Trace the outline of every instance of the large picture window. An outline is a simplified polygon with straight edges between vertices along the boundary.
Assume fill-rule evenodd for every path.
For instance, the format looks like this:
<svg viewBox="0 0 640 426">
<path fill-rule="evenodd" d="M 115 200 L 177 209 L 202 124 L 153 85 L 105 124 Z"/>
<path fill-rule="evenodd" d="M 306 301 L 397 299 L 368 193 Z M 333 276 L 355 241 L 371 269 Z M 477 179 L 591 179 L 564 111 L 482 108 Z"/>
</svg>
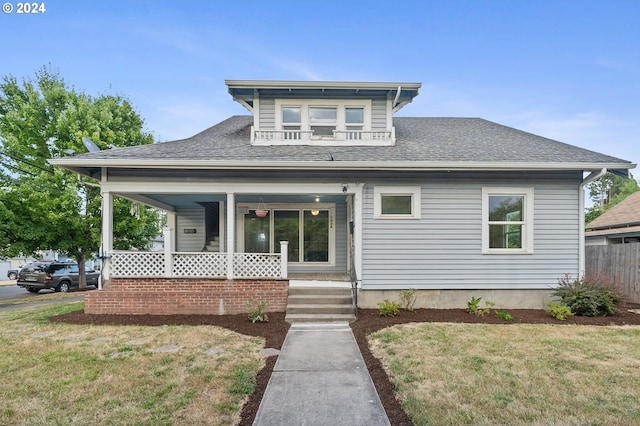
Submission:
<svg viewBox="0 0 640 426">
<path fill-rule="evenodd" d="M 483 188 L 483 253 L 533 253 L 533 188 Z"/>
<path fill-rule="evenodd" d="M 288 241 L 288 262 L 293 263 L 317 263 L 330 264 L 334 263 L 333 242 L 335 237 L 332 222 L 335 210 L 335 206 L 326 204 L 314 205 L 287 206 L 270 208 L 266 216 L 260 217 L 256 214 L 256 210 L 251 206 L 248 211 L 239 217 L 240 228 L 243 244 L 242 250 L 248 253 L 274 253 L 279 251 L 280 247 L 279 241 Z"/>
</svg>

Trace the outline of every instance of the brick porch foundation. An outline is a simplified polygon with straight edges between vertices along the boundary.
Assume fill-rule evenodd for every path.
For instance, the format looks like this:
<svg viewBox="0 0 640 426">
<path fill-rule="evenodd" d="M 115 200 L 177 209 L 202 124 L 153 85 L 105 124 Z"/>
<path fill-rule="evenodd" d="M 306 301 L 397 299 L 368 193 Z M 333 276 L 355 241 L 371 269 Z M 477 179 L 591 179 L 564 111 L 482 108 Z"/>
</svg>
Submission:
<svg viewBox="0 0 640 426">
<path fill-rule="evenodd" d="M 104 285 L 103 289 L 86 293 L 84 311 L 88 314 L 121 314 L 136 315 L 151 314 L 155 315 L 192 314 L 218 315 L 247 313 L 246 301 L 267 300 L 269 312 L 282 312 L 286 310 L 289 280 L 229 280 L 174 278 L 114 278 Z"/>
</svg>

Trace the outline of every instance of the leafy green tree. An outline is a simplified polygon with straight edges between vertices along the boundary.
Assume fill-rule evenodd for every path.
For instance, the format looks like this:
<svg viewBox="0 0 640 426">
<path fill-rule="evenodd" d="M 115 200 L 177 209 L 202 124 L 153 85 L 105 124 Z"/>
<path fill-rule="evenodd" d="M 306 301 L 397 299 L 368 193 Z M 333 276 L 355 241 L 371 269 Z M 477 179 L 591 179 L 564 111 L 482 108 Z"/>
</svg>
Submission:
<svg viewBox="0 0 640 426">
<path fill-rule="evenodd" d="M 13 256 L 19 253 L 33 253 L 45 249 L 54 249 L 73 258 L 79 263 L 81 287 L 85 287 L 84 264 L 86 259 L 99 250 L 101 235 L 101 198 L 97 182 L 85 178 L 81 181 L 76 174 L 50 165 L 48 159 L 85 151 L 81 138 L 89 137 L 102 149 L 153 143 L 153 136 L 143 131 L 143 121 L 127 99 L 120 96 L 104 95 L 93 97 L 69 87 L 59 75 L 49 67 L 44 67 L 35 73 L 35 78 L 25 79 L 21 83 L 13 76 L 4 76 L 0 85 L 0 219 L 0 256 Z M 114 202 L 114 247 L 124 249 L 135 248 L 146 249 L 159 230 L 159 213 L 144 206 L 133 207 L 130 201 L 117 198 Z"/>
<path fill-rule="evenodd" d="M 629 179 L 609 173 L 587 185 L 590 198 L 594 204 L 585 211 L 585 223 L 590 223 L 609 209 L 623 200 L 632 193 L 640 191 L 640 187 L 637 181 L 631 175 Z"/>
</svg>

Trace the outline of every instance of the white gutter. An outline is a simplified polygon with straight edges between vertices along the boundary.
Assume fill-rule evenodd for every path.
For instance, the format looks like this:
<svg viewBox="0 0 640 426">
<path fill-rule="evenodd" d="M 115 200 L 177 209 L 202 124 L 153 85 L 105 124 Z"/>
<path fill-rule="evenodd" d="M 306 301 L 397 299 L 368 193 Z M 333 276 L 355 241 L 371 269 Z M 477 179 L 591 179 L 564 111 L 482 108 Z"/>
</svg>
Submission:
<svg viewBox="0 0 640 426">
<path fill-rule="evenodd" d="M 252 169 L 267 170 L 271 169 L 284 170 L 362 170 L 451 171 L 456 170 L 479 171 L 489 171 L 512 170 L 518 171 L 571 170 L 630 169 L 634 168 L 637 164 L 627 163 L 623 164 L 617 163 L 606 164 L 598 163 L 553 163 L 543 162 L 539 163 L 509 162 L 502 163 L 490 162 L 443 162 L 421 161 L 343 161 L 339 160 L 329 161 L 324 161 L 316 159 L 303 161 L 253 161 L 245 159 L 225 160 L 199 160 L 155 159 L 151 158 L 139 159 L 114 158 L 110 159 L 90 159 L 77 156 L 53 159 L 47 160 L 51 164 L 68 168 L 83 169 L 93 167 L 134 168 L 149 169 L 167 168 L 180 169 Z"/>
<path fill-rule="evenodd" d="M 579 274 L 584 274 L 586 267 L 585 242 L 585 198 L 584 189 L 587 184 L 604 176 L 608 172 L 606 167 L 598 171 L 594 171 L 585 178 L 579 186 Z"/>
</svg>

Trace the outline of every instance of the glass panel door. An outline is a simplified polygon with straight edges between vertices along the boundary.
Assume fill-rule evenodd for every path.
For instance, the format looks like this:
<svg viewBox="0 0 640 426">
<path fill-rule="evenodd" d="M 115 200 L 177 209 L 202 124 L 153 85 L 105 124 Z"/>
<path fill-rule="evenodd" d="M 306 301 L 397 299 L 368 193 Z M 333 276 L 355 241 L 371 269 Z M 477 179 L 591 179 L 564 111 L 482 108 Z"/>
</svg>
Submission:
<svg viewBox="0 0 640 426">
<path fill-rule="evenodd" d="M 245 231 L 244 236 L 244 251 L 247 253 L 270 253 L 270 215 L 263 217 L 257 217 L 254 210 L 250 210 L 249 213 L 244 216 L 244 227 Z"/>
<path fill-rule="evenodd" d="M 329 210 L 304 210 L 303 214 L 304 258 L 304 262 L 328 262 L 329 258 Z"/>
<path fill-rule="evenodd" d="M 279 241 L 288 240 L 288 262 L 300 262 L 300 251 L 299 247 L 300 243 L 299 239 L 300 231 L 300 210 L 276 210 L 274 213 L 274 251 L 279 252 Z"/>
</svg>

